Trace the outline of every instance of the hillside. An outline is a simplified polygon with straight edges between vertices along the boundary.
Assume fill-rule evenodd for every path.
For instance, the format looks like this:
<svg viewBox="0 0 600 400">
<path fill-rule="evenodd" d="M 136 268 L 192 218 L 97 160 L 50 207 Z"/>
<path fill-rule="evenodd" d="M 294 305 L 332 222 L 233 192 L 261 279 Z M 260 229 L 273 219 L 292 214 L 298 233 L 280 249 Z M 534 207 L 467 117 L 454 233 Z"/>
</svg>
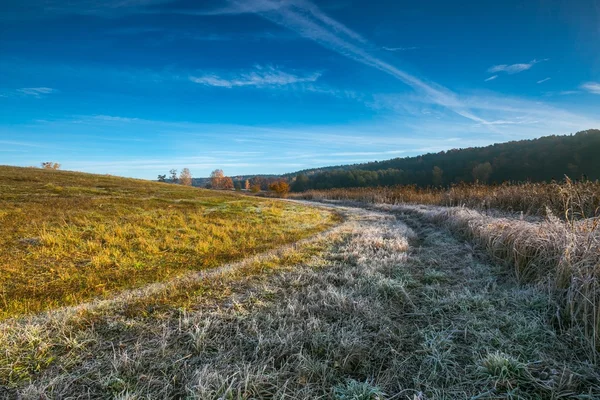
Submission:
<svg viewBox="0 0 600 400">
<path fill-rule="evenodd" d="M 91 174 L 1 166 L 0 175 L 0 319 L 79 303 L 94 297 L 112 295 L 116 291 L 174 278 L 187 272 L 208 269 L 301 239 L 324 229 L 332 223 L 333 214 L 302 206 L 177 185 Z"/>
<path fill-rule="evenodd" d="M 444 186 L 460 182 L 501 183 L 507 181 L 525 181 L 538 182 L 562 179 L 566 175 L 575 178 L 585 176 L 590 179 L 600 179 L 600 173 L 600 130 L 592 129 L 571 135 L 542 137 L 538 139 L 515 141 L 478 148 L 457 149 L 414 157 L 399 158 L 383 161 L 306 170 L 287 175 L 290 178 L 297 177 L 293 189 L 297 191 L 332 188 L 381 186 L 414 184 L 418 186 Z"/>
</svg>

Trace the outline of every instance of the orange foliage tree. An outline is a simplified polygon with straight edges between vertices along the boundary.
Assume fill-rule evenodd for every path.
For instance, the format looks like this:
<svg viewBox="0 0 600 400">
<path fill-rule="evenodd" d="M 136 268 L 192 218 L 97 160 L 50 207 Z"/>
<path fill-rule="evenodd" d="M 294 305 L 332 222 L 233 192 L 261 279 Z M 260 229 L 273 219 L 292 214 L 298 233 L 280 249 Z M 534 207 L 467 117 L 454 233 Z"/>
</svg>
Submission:
<svg viewBox="0 0 600 400">
<path fill-rule="evenodd" d="M 215 169 L 211 174 L 211 187 L 214 189 L 226 190 L 234 188 L 233 180 L 229 177 L 225 177 L 223 170 L 219 169 Z"/>
<path fill-rule="evenodd" d="M 286 197 L 290 189 L 289 185 L 286 181 L 280 180 L 269 185 L 269 189 L 272 191 L 276 192 L 278 196 L 282 197 Z"/>
</svg>

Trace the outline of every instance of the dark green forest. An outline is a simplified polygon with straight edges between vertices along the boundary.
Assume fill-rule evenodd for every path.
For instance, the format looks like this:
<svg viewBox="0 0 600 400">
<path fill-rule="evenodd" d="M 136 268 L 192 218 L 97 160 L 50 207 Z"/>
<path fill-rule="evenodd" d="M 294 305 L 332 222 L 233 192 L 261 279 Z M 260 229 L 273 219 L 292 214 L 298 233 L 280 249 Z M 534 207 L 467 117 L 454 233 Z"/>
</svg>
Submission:
<svg viewBox="0 0 600 400">
<path fill-rule="evenodd" d="M 509 181 L 545 182 L 563 179 L 565 175 L 575 179 L 584 178 L 595 180 L 600 178 L 600 130 L 593 129 L 566 136 L 546 136 L 538 139 L 515 141 L 477 148 L 456 149 L 432 154 L 358 164 L 301 171 L 291 175 L 293 191 L 302 191 L 310 189 L 320 189 L 400 185 L 435 186 L 444 186 L 464 182 L 475 182 L 497 184 Z"/>
</svg>

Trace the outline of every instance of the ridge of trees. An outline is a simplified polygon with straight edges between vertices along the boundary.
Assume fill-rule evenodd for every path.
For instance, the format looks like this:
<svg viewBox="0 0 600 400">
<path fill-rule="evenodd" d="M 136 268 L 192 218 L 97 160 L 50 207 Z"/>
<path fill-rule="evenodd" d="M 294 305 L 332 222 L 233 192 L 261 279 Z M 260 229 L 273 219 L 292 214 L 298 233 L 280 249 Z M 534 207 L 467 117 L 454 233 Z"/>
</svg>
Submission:
<svg viewBox="0 0 600 400">
<path fill-rule="evenodd" d="M 566 175 L 591 179 L 600 179 L 600 130 L 593 129 L 566 136 L 548 136 L 535 139 L 506 142 L 484 147 L 457 149 L 413 157 L 397 158 L 390 160 L 306 170 L 285 176 L 293 181 L 291 189 L 296 192 L 312 189 L 320 189 L 402 185 L 431 186 L 446 186 L 460 182 L 499 183 L 510 181 L 520 181 L 541 182 L 561 179 Z"/>
</svg>

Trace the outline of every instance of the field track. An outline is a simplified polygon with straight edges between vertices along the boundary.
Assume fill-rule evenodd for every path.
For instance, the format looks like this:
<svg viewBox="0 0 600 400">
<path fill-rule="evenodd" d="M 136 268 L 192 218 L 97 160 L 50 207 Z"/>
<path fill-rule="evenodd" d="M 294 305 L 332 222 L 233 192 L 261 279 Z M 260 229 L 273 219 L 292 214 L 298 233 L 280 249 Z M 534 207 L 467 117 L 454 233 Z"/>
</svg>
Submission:
<svg viewBox="0 0 600 400">
<path fill-rule="evenodd" d="M 534 287 L 518 285 L 505 269 L 489 261 L 484 252 L 424 218 L 414 207 L 369 209 L 329 204 L 344 216 L 344 222 L 326 232 L 254 258 L 119 295 L 113 298 L 0 324 L 0 338 L 30 343 L 30 348 L 15 346 L 15 354 L 0 355 L 0 395 L 9 398 L 107 398 L 134 399 L 145 398 L 252 399 L 257 398 L 316 399 L 407 399 L 600 398 L 600 371 L 573 336 L 559 334 L 552 325 L 547 294 Z M 154 301 L 193 288 L 196 298 L 184 308 Z M 31 371 L 19 380 L 7 373 L 10 363 Z M 38 358 L 43 350 L 53 358 L 45 365 Z M 131 305 L 142 302 L 144 313 Z M 42 365 L 35 371 L 31 364 Z"/>
</svg>

